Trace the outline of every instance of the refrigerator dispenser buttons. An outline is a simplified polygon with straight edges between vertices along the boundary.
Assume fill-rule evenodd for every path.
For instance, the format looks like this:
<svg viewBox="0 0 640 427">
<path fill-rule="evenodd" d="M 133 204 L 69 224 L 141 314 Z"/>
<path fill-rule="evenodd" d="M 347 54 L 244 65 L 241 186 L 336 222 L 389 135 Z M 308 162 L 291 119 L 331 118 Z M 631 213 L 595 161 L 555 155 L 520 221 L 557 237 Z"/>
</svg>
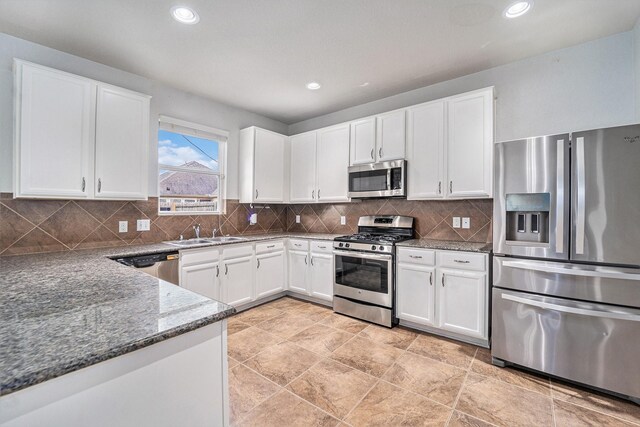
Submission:
<svg viewBox="0 0 640 427">
<path fill-rule="evenodd" d="M 547 245 L 549 242 L 549 227 L 550 197 L 550 193 L 515 193 L 511 194 L 506 194 L 506 242 L 509 244 L 521 245 L 525 244 L 536 245 Z"/>
</svg>

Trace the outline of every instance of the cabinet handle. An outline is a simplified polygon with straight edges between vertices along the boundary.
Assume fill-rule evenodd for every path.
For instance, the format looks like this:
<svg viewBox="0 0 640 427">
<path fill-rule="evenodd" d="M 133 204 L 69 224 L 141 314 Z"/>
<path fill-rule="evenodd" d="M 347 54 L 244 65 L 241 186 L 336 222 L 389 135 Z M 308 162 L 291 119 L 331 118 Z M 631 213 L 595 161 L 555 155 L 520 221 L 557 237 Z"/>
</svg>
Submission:
<svg viewBox="0 0 640 427">
<path fill-rule="evenodd" d="M 441 194 L 441 191 L 442 183 L 443 182 L 439 181 L 438 188 L 438 194 Z"/>
<path fill-rule="evenodd" d="M 445 285 L 445 275 L 443 272 L 441 282 L 442 283 L 442 287 L 446 286 Z"/>
<path fill-rule="evenodd" d="M 307 265 L 307 255 L 305 255 L 305 265 Z"/>
<path fill-rule="evenodd" d="M 312 193 L 312 199 L 315 199 L 315 190 L 313 190 Z"/>
<path fill-rule="evenodd" d="M 454 262 L 463 264 L 467 264 L 471 262 L 468 260 L 462 260 L 454 259 Z"/>
<path fill-rule="evenodd" d="M 85 177 L 82 177 L 82 182 L 81 191 L 84 192 L 86 187 L 86 182 Z"/>
<path fill-rule="evenodd" d="M 101 180 L 99 177 L 98 182 L 98 193 L 102 192 L 101 191 Z"/>
<path fill-rule="evenodd" d="M 275 243 L 274 245 L 267 245 L 267 248 L 274 248 L 275 247 Z"/>
<path fill-rule="evenodd" d="M 429 281 L 431 286 L 433 285 L 433 272 L 430 272 L 430 277 Z"/>
<path fill-rule="evenodd" d="M 228 275 L 228 266 L 229 265 L 225 264 L 225 275 Z"/>
<path fill-rule="evenodd" d="M 297 243 L 294 243 L 294 246 L 299 247 L 303 246 L 302 245 Z"/>
<path fill-rule="evenodd" d="M 257 269 L 261 268 L 260 267 L 260 259 L 257 259 Z"/>
<path fill-rule="evenodd" d="M 318 248 L 322 249 L 326 249 L 326 246 L 318 246 Z"/>
<path fill-rule="evenodd" d="M 452 181 L 450 181 L 449 190 L 450 193 L 452 193 Z"/>
<path fill-rule="evenodd" d="M 313 256 L 310 257 L 310 262 L 312 266 L 314 265 L 313 260 Z"/>
<path fill-rule="evenodd" d="M 317 198 L 319 201 L 320 195 L 320 189 L 318 189 L 317 192 Z"/>
<path fill-rule="evenodd" d="M 383 153 L 382 148 L 381 146 L 379 149 L 379 158 L 382 158 Z"/>
<path fill-rule="evenodd" d="M 257 200 L 258 197 L 258 193 L 259 195 L 258 190 L 257 188 L 255 191 L 255 197 Z"/>
<path fill-rule="evenodd" d="M 219 265 L 216 265 L 217 272 L 216 273 L 216 277 L 219 277 L 220 272 Z"/>
<path fill-rule="evenodd" d="M 374 158 L 374 150 L 372 147 L 370 154 L 372 161 Z"/>
<path fill-rule="evenodd" d="M 414 255 L 409 255 L 410 258 L 417 259 L 421 259 L 424 257 L 420 256 Z"/>
</svg>

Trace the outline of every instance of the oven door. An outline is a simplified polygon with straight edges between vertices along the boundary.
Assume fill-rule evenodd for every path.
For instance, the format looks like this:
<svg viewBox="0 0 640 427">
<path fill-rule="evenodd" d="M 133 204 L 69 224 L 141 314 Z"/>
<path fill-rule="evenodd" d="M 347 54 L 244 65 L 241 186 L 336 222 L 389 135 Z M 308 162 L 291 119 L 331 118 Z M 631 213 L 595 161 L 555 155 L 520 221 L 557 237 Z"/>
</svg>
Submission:
<svg viewBox="0 0 640 427">
<path fill-rule="evenodd" d="M 391 308 L 393 291 L 393 258 L 391 254 L 379 254 L 336 250 L 334 254 L 335 275 L 334 284 L 334 295 Z"/>
</svg>

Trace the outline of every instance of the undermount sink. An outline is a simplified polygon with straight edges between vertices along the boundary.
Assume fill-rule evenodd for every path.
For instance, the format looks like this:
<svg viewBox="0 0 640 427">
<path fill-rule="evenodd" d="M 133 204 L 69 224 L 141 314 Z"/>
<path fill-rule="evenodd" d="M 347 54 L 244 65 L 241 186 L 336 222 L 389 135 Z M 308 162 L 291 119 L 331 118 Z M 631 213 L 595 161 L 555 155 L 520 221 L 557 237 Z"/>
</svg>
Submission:
<svg viewBox="0 0 640 427">
<path fill-rule="evenodd" d="M 211 243 L 220 243 L 238 241 L 244 240 L 246 239 L 241 237 L 225 236 L 218 236 L 220 237 L 204 238 L 197 238 L 182 240 L 169 241 L 164 243 L 175 246 L 182 247 L 186 247 L 194 245 L 204 244 Z"/>
<path fill-rule="evenodd" d="M 216 237 L 205 239 L 211 242 L 228 242 L 246 240 L 246 239 L 241 237 L 225 236 L 218 236 L 220 237 Z"/>
</svg>

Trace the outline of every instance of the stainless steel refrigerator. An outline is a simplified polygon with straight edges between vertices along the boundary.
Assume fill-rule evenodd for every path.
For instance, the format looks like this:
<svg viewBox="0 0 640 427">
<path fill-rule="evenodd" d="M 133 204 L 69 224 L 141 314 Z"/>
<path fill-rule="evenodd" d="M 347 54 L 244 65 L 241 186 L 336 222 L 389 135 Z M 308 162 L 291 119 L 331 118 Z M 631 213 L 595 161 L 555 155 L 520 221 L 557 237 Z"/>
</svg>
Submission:
<svg viewBox="0 0 640 427">
<path fill-rule="evenodd" d="M 635 125 L 524 139 L 495 144 L 494 253 L 492 303 L 492 354 L 495 364 L 514 364 L 622 395 L 640 403 L 640 125 Z"/>
</svg>

